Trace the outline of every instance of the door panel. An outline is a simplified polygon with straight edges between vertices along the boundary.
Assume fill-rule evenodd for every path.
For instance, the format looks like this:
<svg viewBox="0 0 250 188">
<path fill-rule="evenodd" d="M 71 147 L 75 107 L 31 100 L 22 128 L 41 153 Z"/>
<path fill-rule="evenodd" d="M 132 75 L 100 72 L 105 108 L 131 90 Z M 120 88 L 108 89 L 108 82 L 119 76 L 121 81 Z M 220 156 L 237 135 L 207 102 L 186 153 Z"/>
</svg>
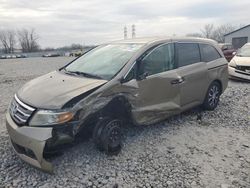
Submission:
<svg viewBox="0 0 250 188">
<path fill-rule="evenodd" d="M 133 105 L 132 112 L 134 117 L 138 124 L 151 124 L 162 120 L 173 114 L 180 112 L 180 104 L 179 85 L 175 83 L 179 81 L 179 77 L 174 68 L 176 67 L 175 60 L 175 51 L 173 42 L 164 44 L 158 45 L 150 50 L 145 52 L 136 64 L 138 68 L 137 73 L 137 80 L 134 80 L 137 84 L 136 94 L 133 96 L 136 96 Z"/>
<path fill-rule="evenodd" d="M 172 81 L 179 79 L 179 77 L 175 70 L 165 72 L 150 76 L 143 80 L 137 81 L 138 85 L 138 93 L 136 105 L 133 111 L 135 117 L 140 124 L 150 124 L 164 119 L 171 115 L 175 114 L 180 112 L 180 100 L 179 89 L 180 89 L 178 84 L 171 84 Z"/>
<path fill-rule="evenodd" d="M 180 91 L 180 102 L 181 106 L 185 109 L 203 102 L 204 96 L 208 87 L 208 83 L 209 83 L 207 64 L 203 62 L 199 62 L 201 63 L 196 63 L 186 66 L 181 67 L 177 69 L 176 70 L 178 75 L 182 77 L 184 81 L 180 84 L 179 83 Z"/>
</svg>

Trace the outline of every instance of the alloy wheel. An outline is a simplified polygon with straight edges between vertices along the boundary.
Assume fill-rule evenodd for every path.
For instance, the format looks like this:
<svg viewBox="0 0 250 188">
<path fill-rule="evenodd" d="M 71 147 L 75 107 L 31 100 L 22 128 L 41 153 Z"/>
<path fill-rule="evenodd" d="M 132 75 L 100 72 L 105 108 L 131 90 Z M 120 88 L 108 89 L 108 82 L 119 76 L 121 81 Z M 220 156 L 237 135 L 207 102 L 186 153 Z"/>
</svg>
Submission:
<svg viewBox="0 0 250 188">
<path fill-rule="evenodd" d="M 220 96 L 219 87 L 218 89 L 217 85 L 213 85 L 210 89 L 208 97 L 208 102 L 211 107 L 212 107 L 216 106 L 219 101 L 219 94 Z"/>
</svg>

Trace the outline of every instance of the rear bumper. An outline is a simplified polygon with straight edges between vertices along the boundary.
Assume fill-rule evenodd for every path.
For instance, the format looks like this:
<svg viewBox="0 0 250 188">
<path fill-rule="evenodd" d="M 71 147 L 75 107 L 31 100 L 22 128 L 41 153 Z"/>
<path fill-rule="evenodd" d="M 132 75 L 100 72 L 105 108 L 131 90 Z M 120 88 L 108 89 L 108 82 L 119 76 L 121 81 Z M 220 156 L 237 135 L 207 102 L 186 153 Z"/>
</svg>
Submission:
<svg viewBox="0 0 250 188">
<path fill-rule="evenodd" d="M 246 73 L 242 71 L 238 71 L 238 70 L 232 67 L 228 66 L 229 73 L 229 77 L 233 79 L 237 79 L 250 81 L 250 74 Z"/>
<path fill-rule="evenodd" d="M 18 127 L 12 119 L 9 113 L 7 113 L 6 116 L 6 127 L 8 131 L 10 137 L 11 143 L 15 151 L 20 158 L 24 161 L 44 171 L 51 173 L 53 172 L 53 168 L 51 163 L 47 162 L 43 157 L 44 148 L 45 148 L 46 141 L 52 137 L 52 128 L 26 127 L 28 126 Z"/>
</svg>

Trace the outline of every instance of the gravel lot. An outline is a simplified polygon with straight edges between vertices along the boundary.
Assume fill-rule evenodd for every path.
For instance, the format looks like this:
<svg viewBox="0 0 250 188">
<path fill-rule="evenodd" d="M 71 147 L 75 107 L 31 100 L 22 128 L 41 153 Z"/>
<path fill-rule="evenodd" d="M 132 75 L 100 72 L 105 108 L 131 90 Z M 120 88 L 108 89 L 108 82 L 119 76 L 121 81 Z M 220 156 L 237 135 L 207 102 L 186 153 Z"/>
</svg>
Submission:
<svg viewBox="0 0 250 188">
<path fill-rule="evenodd" d="M 70 58 L 60 57 L 58 58 L 35 58 L 12 60 L 0 60 L 0 155 L 0 187 L 118 187 L 219 187 L 223 188 L 234 187 L 250 187 L 250 84 L 246 83 L 230 81 L 228 88 L 221 98 L 221 102 L 216 110 L 211 112 L 202 112 L 202 121 L 197 121 L 198 108 L 169 119 L 165 122 L 156 125 L 143 127 L 130 127 L 126 129 L 126 138 L 123 150 L 118 156 L 107 156 L 96 150 L 91 140 L 87 140 L 69 148 L 61 155 L 49 159 L 54 163 L 55 175 L 47 174 L 33 168 L 19 159 L 15 154 L 9 143 L 4 120 L 4 114 L 8 105 L 14 94 L 24 83 L 33 78 L 58 68 L 71 60 Z"/>
</svg>

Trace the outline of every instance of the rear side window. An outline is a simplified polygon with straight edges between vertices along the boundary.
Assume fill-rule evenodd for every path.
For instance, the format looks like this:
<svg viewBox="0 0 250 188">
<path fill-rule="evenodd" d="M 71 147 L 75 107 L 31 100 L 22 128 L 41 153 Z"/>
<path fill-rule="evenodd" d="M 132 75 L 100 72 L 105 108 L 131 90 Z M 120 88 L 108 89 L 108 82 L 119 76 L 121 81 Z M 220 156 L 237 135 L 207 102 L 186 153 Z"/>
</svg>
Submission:
<svg viewBox="0 0 250 188">
<path fill-rule="evenodd" d="M 217 50 L 212 46 L 207 44 L 200 44 L 200 47 L 202 59 L 203 62 L 208 62 L 221 58 L 221 56 Z"/>
<path fill-rule="evenodd" d="M 200 55 L 199 48 L 198 44 L 194 43 L 178 43 L 178 66 L 180 67 L 192 64 L 197 63 L 201 61 Z"/>
</svg>

